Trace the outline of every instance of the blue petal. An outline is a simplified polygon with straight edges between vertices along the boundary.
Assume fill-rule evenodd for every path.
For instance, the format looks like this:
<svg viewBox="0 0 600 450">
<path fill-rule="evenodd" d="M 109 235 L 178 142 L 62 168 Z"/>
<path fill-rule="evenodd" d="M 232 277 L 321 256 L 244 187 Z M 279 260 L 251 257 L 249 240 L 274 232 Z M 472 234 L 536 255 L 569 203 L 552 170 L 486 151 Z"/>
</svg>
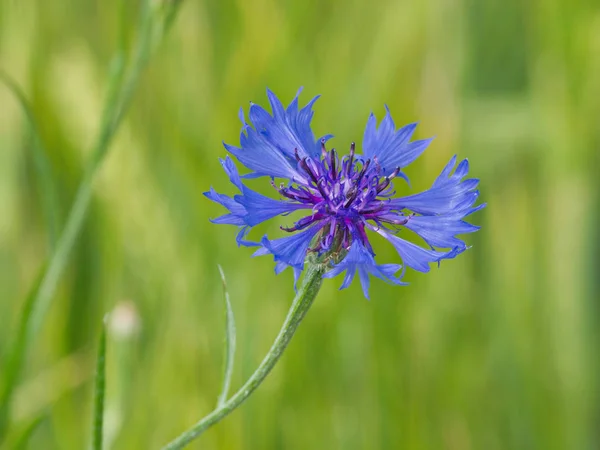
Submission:
<svg viewBox="0 0 600 450">
<path fill-rule="evenodd" d="M 386 115 L 377 129 L 375 116 L 371 114 L 367 122 L 363 140 L 363 150 L 365 159 L 372 159 L 376 157 L 385 175 L 389 174 L 394 171 L 397 167 L 404 168 L 420 156 L 432 140 L 428 139 L 411 142 L 409 142 L 415 130 L 417 123 L 407 125 L 396 131 L 395 126 L 389 110 L 386 105 Z"/>
<path fill-rule="evenodd" d="M 245 166 L 254 171 L 254 176 L 268 176 L 302 180 L 306 179 L 296 169 L 289 159 L 277 149 L 265 144 L 263 140 L 259 137 L 254 129 L 248 128 L 247 134 L 242 134 L 240 139 L 241 143 L 241 148 L 224 143 L 225 148 L 232 154 Z"/>
<path fill-rule="evenodd" d="M 306 205 L 273 199 L 260 194 L 243 185 L 236 167 L 228 155 L 221 163 L 230 180 L 243 194 L 232 197 L 218 193 L 211 187 L 209 192 L 203 193 L 207 198 L 220 204 L 228 209 L 229 213 L 210 221 L 219 224 L 229 224 L 241 227 L 236 239 L 239 246 L 260 246 L 260 244 L 244 239 L 251 228 L 264 221 L 281 214 L 287 214 L 293 211 L 306 208 Z"/>
<path fill-rule="evenodd" d="M 403 225 L 417 234 L 427 242 L 431 247 L 449 248 L 462 247 L 466 247 L 465 243 L 461 240 L 455 237 L 456 235 L 470 233 L 477 231 L 480 227 L 468 223 L 462 220 L 462 216 L 413 216 Z"/>
<path fill-rule="evenodd" d="M 237 245 L 239 246 L 254 247 L 260 246 L 260 244 L 256 242 L 248 241 L 244 239 L 245 237 L 248 233 L 250 229 L 250 227 L 246 226 L 242 226 L 236 238 Z"/>
<path fill-rule="evenodd" d="M 211 200 L 216 202 L 227 208 L 231 212 L 215 219 L 211 219 L 211 222 L 219 224 L 229 224 L 243 226 L 245 223 L 243 218 L 246 214 L 245 208 L 228 196 L 218 193 L 211 187 L 209 192 L 205 192 L 204 195 Z"/>
<path fill-rule="evenodd" d="M 236 167 L 234 163 L 228 155 L 224 160 L 220 158 L 219 160 L 222 166 L 229 178 L 232 183 L 242 192 L 243 186 L 239 174 Z"/>
<path fill-rule="evenodd" d="M 398 209 L 408 209 L 420 214 L 426 215 L 467 213 L 477 199 L 479 194 L 476 189 L 479 179 L 469 179 L 461 181 L 468 171 L 468 162 L 465 160 L 459 164 L 454 173 L 450 176 L 449 174 L 455 163 L 456 159 L 454 156 L 443 170 L 434 183 L 431 188 L 421 193 L 405 197 L 396 198 L 390 201 L 388 205 Z"/>
<path fill-rule="evenodd" d="M 267 90 L 267 94 L 273 111 L 275 126 L 278 132 L 274 134 L 269 130 L 273 137 L 280 137 L 279 145 L 286 141 L 292 145 L 290 156 L 294 157 L 293 150 L 297 147 L 300 157 L 318 157 L 320 153 L 320 146 L 315 148 L 315 140 L 310 125 L 314 112 L 311 108 L 320 96 L 316 96 L 298 112 L 298 98 L 302 90 L 300 88 L 294 99 L 285 112 L 282 104 L 272 91 Z M 286 145 L 283 151 L 290 151 L 290 145 Z"/>
<path fill-rule="evenodd" d="M 205 194 L 208 198 L 226 207 L 230 213 L 213 220 L 214 223 L 225 224 L 229 224 L 253 227 L 262 222 L 281 214 L 286 214 L 299 209 L 307 209 L 306 205 L 287 201 L 283 201 L 270 198 L 258 193 L 243 185 L 236 167 L 232 160 L 227 155 L 226 159 L 220 161 L 231 182 L 241 191 L 242 195 L 236 195 L 232 198 L 222 194 L 217 193 L 213 188 Z"/>
<path fill-rule="evenodd" d="M 304 263 L 308 249 L 314 237 L 323 227 L 324 223 L 318 223 L 303 231 L 286 237 L 273 240 L 269 240 L 266 236 L 261 240 L 262 248 L 256 251 L 253 256 L 260 256 L 268 254 L 273 254 L 275 262 L 282 262 L 288 265 L 301 270 L 304 268 Z"/>
<path fill-rule="evenodd" d="M 368 292 L 370 284 L 369 274 L 377 277 L 387 282 L 398 285 L 406 285 L 393 275 L 402 268 L 398 264 L 391 264 L 377 265 L 372 254 L 368 250 L 359 239 L 354 239 L 347 254 L 344 259 L 323 276 L 326 278 L 332 278 L 346 270 L 346 274 L 340 289 L 347 288 L 352 282 L 357 271 L 358 271 L 362 289 L 365 297 L 369 300 L 369 294 Z"/>
<path fill-rule="evenodd" d="M 282 214 L 287 214 L 293 211 L 301 209 L 310 209 L 307 205 L 303 204 L 277 200 L 264 196 L 244 186 L 243 187 L 243 195 L 238 195 L 234 196 L 234 200 L 245 208 L 247 213 L 244 218 L 246 224 L 252 227 L 264 221 Z"/>
<path fill-rule="evenodd" d="M 249 111 L 249 118 L 253 128 L 247 125 L 242 113 L 241 118 L 244 125 L 240 138 L 240 148 L 225 144 L 226 149 L 236 156 L 240 162 L 253 171 L 256 176 L 269 176 L 293 179 L 299 181 L 305 180 L 305 176 L 296 169 L 295 151 L 302 157 L 318 157 L 320 153 L 320 143 L 315 140 L 310 124 L 314 113 L 312 107 L 318 97 L 314 98 L 305 106 L 298 111 L 298 93 L 286 110 L 272 91 L 266 90 L 271 105 L 272 115 L 259 105 L 251 104 Z"/>
<path fill-rule="evenodd" d="M 400 256 L 405 267 L 407 266 L 421 272 L 428 272 L 430 269 L 429 264 L 451 257 L 452 252 L 440 252 L 433 250 L 425 249 L 415 244 L 388 233 L 381 228 L 376 231 L 392 244 Z"/>
</svg>

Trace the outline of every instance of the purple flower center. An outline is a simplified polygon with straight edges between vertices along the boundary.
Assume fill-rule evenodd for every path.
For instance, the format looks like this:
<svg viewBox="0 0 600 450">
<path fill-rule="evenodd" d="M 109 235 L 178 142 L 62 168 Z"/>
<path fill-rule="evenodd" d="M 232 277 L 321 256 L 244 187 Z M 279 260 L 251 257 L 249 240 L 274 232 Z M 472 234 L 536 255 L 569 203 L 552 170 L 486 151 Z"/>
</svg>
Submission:
<svg viewBox="0 0 600 450">
<path fill-rule="evenodd" d="M 296 149 L 295 156 L 298 166 L 307 175 L 306 179 L 286 187 L 282 184 L 278 187 L 272 182 L 273 187 L 283 196 L 289 199 L 312 207 L 313 214 L 301 219 L 291 227 L 281 227 L 283 231 L 292 232 L 304 229 L 317 222 L 324 223 L 323 229 L 317 236 L 317 244 L 310 250 L 319 252 L 348 250 L 353 239 L 360 239 L 367 248 L 371 249 L 365 230 L 366 221 L 370 220 L 379 226 L 384 222 L 397 225 L 405 224 L 409 217 L 396 214 L 390 217 L 391 208 L 388 204 L 388 199 L 395 194 L 391 180 L 400 173 L 400 167 L 396 168 L 391 174 L 384 176 L 376 157 L 364 160 L 355 156 L 355 143 L 350 144 L 350 153 L 340 160 L 335 149 L 327 150 L 325 146 L 325 140 L 321 140 L 321 159 L 317 160 L 310 157 L 301 158 Z"/>
</svg>

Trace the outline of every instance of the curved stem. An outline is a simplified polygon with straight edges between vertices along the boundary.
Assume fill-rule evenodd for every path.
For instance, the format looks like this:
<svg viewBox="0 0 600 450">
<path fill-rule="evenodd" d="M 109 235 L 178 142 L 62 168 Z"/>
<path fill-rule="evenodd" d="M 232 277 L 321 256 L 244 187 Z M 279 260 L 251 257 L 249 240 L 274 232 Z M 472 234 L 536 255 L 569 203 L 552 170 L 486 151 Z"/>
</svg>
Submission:
<svg viewBox="0 0 600 450">
<path fill-rule="evenodd" d="M 178 437 L 162 448 L 162 450 L 176 450 L 184 447 L 213 425 L 217 423 L 241 405 L 260 385 L 275 365 L 288 345 L 297 328 L 305 316 L 313 302 L 322 284 L 322 276 L 325 270 L 325 265 L 318 263 L 308 263 L 306 274 L 279 333 L 267 354 L 259 366 L 242 387 L 227 401 L 215 409 Z"/>
</svg>

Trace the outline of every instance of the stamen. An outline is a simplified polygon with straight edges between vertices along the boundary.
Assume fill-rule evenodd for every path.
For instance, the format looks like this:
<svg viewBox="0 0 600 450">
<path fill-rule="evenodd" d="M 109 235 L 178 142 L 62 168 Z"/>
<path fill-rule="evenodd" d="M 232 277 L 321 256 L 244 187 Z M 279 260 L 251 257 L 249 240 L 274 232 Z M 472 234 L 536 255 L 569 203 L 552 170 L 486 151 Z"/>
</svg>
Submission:
<svg viewBox="0 0 600 450">
<path fill-rule="evenodd" d="M 315 184 L 317 183 L 317 179 L 311 168 L 309 166 L 307 160 L 309 158 L 304 158 L 300 160 L 299 161 L 300 165 L 302 169 L 306 172 Z"/>
<path fill-rule="evenodd" d="M 400 167 L 398 166 L 390 175 L 386 177 L 387 179 L 391 180 L 397 176 L 400 172 Z"/>
<path fill-rule="evenodd" d="M 358 176 L 356 183 L 357 187 L 360 183 L 364 175 L 368 169 L 371 163 L 371 159 L 367 159 L 361 171 Z"/>
<path fill-rule="evenodd" d="M 360 185 L 363 177 L 368 169 L 372 160 L 368 159 L 361 170 L 353 184 L 346 195 L 347 202 L 344 204 L 344 208 L 348 208 L 356 199 L 359 193 L 359 189 L 364 189 L 364 185 L 362 188 Z"/>
<path fill-rule="evenodd" d="M 296 222 L 293 227 L 280 226 L 280 229 L 287 232 L 292 232 L 301 230 L 311 225 L 316 221 L 320 220 L 323 216 L 319 214 L 315 215 L 309 216 L 303 218 Z"/>
<path fill-rule="evenodd" d="M 362 215 L 365 215 L 374 214 L 380 211 L 384 208 L 384 203 L 382 202 L 381 201 L 378 205 L 373 208 L 366 210 L 362 210 L 360 211 Z"/>
<path fill-rule="evenodd" d="M 375 157 L 374 155 L 373 159 L 375 164 L 376 172 L 378 175 L 381 171 L 381 166 L 376 155 Z"/>
<path fill-rule="evenodd" d="M 310 166 L 308 158 L 305 158 L 300 161 L 300 165 L 303 170 L 307 173 L 313 182 L 316 188 L 323 198 L 323 199 L 329 200 L 329 195 L 325 191 L 322 186 L 320 182 L 323 177 L 317 177 L 317 175 Z"/>
<path fill-rule="evenodd" d="M 270 180 L 270 183 L 273 188 L 281 195 L 287 198 L 294 200 L 298 200 L 295 195 L 289 193 L 287 188 L 286 190 L 283 183 L 281 183 L 279 187 L 275 184 L 274 180 Z"/>
<path fill-rule="evenodd" d="M 389 186 L 392 179 L 396 177 L 400 172 L 400 167 L 397 167 L 391 174 L 385 177 L 383 182 L 377 187 L 377 193 L 379 194 Z"/>
<path fill-rule="evenodd" d="M 332 180 L 335 181 L 336 179 L 337 174 L 336 165 L 337 156 L 334 147 L 330 152 L 330 171 Z"/>
<path fill-rule="evenodd" d="M 350 188 L 350 189 L 346 195 L 346 199 L 347 199 L 346 203 L 344 204 L 344 208 L 348 208 L 353 202 L 355 200 L 358 193 L 358 190 L 355 185 Z"/>
<path fill-rule="evenodd" d="M 348 228 L 346 225 L 344 228 L 343 226 L 343 232 L 341 242 L 342 248 L 346 249 L 347 251 L 350 247 L 350 242 Z"/>
<path fill-rule="evenodd" d="M 346 178 L 348 178 L 352 169 L 354 160 L 355 150 L 355 144 L 356 143 L 352 142 L 350 148 L 349 156 L 346 162 L 345 163 L 344 169 L 343 171 Z"/>
</svg>

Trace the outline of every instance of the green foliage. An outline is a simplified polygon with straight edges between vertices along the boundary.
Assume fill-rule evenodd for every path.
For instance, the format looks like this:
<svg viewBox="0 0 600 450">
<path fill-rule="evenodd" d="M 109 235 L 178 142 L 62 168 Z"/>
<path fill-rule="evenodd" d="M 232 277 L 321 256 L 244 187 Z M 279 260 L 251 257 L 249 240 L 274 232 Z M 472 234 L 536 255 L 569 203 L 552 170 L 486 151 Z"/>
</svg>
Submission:
<svg viewBox="0 0 600 450">
<path fill-rule="evenodd" d="M 423 158 L 408 169 L 414 191 L 426 188 L 452 154 L 468 157 L 488 207 L 472 218 L 483 230 L 467 238 L 474 248 L 426 275 L 408 272 L 409 287 L 401 288 L 374 281 L 368 303 L 357 287 L 338 292 L 339 280 L 327 280 L 291 347 L 253 399 L 189 447 L 207 449 L 510 449 L 571 450 L 597 447 L 598 364 L 595 352 L 600 319 L 598 269 L 600 185 L 597 180 L 600 104 L 600 8 L 597 2 L 557 0 L 524 5 L 515 0 L 453 3 L 436 0 L 414 1 L 185 1 L 160 47 L 155 45 L 170 17 L 152 32 L 152 58 L 92 187 L 88 214 L 23 367 L 14 396 L 11 428 L 23 431 L 36 424 L 24 449 L 81 449 L 88 445 L 92 410 L 96 325 L 106 312 L 125 301 L 135 305 L 140 318 L 139 335 L 126 343 L 108 328 L 106 433 L 113 449 L 158 449 L 213 408 L 222 383 L 223 303 L 212 301 L 223 293 L 215 263 L 219 260 L 228 276 L 228 291 L 235 300 L 237 349 L 231 387 L 234 392 L 257 366 L 275 338 L 293 294 L 291 273 L 274 276 L 272 261 L 235 246 L 235 230 L 207 222 L 222 211 L 200 195 L 212 185 L 221 192 L 233 192 L 216 159 L 225 154 L 221 141 L 237 143 L 240 127 L 236 111 L 250 100 L 265 103 L 267 85 L 287 101 L 304 85 L 303 99 L 323 93 L 316 106 L 315 133 L 331 132 L 341 153 L 353 139 L 359 144 L 369 111 L 381 115 L 387 102 L 398 125 L 419 119 L 418 137 L 437 136 Z M 6 356 L 19 328 L 26 296 L 51 253 L 51 219 L 63 225 L 99 133 L 109 69 L 131 61 L 114 50 L 133 47 L 141 30 L 136 2 L 48 2 L 0 0 L 0 66 L 20 87 L 28 101 L 55 185 L 57 204 L 48 215 L 44 175 L 40 175 L 27 118 L 10 91 L 0 86 L 0 355 Z M 375 246 L 381 261 L 394 262 L 392 249 Z M 257 180 L 252 186 L 271 195 L 270 186 Z M 278 234 L 275 222 L 256 232 Z M 121 379 L 127 388 L 111 398 Z M 0 374 L 12 370 L 2 357 Z M 115 359 L 126 353 L 128 365 Z"/>
</svg>

